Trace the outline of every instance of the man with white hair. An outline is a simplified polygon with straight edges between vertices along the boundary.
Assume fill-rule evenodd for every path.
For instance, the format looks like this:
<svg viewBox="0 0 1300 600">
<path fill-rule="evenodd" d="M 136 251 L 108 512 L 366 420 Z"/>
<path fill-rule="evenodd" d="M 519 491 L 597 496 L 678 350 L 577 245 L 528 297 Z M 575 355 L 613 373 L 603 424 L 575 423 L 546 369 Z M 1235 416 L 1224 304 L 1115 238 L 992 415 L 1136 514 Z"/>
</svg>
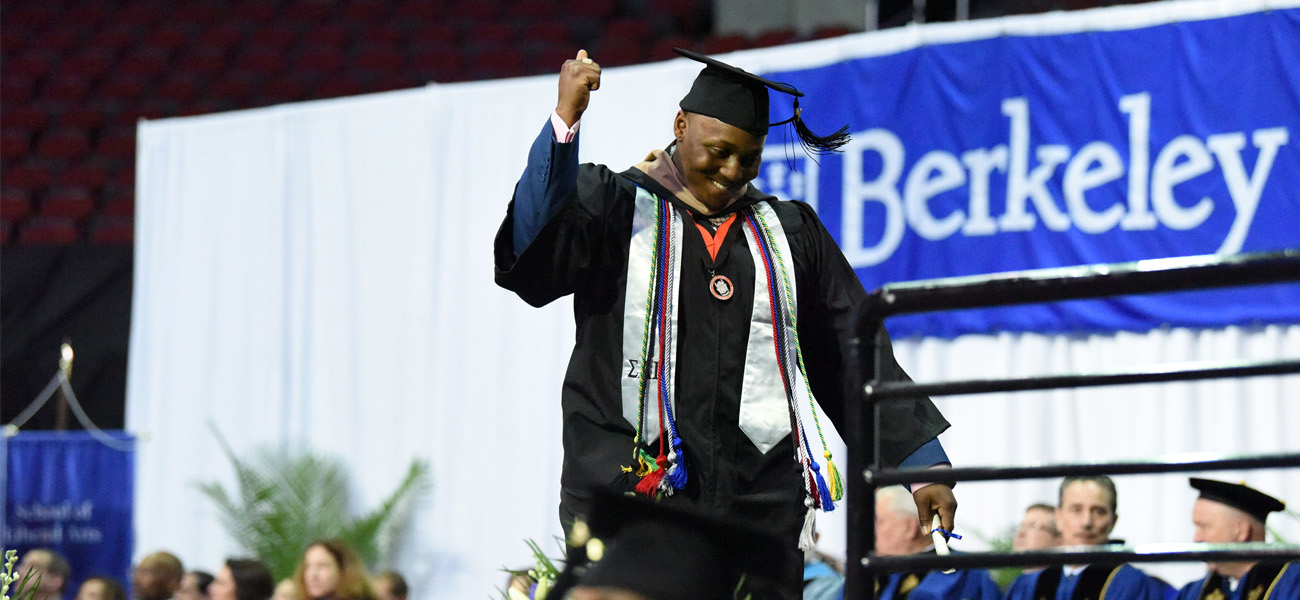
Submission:
<svg viewBox="0 0 1300 600">
<path fill-rule="evenodd" d="M 921 570 L 891 573 L 877 596 L 882 600 L 939 600 L 943 599 L 980 600 L 999 600 L 1002 593 L 986 571 L 971 569 L 947 573 Z M 876 536 L 875 554 L 886 556 L 895 556 L 935 552 L 933 538 L 917 527 L 916 506 L 911 493 L 901 486 L 889 486 L 877 490 L 875 522 Z"/>
<path fill-rule="evenodd" d="M 40 583 L 30 600 L 59 600 L 64 590 L 71 579 L 71 570 L 69 562 L 56 551 L 46 548 L 37 548 L 24 553 L 14 572 L 20 579 L 30 571 L 33 585 L 36 577 L 40 576 Z"/>
<path fill-rule="evenodd" d="M 1265 522 L 1269 513 L 1284 510 L 1284 502 L 1245 485 L 1190 477 L 1190 485 L 1201 493 L 1193 507 L 1192 516 L 1195 529 L 1194 542 L 1218 543 L 1265 542 Z M 1188 583 L 1179 593 L 1178 600 L 1275 600 L 1300 598 L 1300 563 L 1257 562 L 1243 561 L 1208 563 L 1208 573 L 1204 579 Z"/>
</svg>

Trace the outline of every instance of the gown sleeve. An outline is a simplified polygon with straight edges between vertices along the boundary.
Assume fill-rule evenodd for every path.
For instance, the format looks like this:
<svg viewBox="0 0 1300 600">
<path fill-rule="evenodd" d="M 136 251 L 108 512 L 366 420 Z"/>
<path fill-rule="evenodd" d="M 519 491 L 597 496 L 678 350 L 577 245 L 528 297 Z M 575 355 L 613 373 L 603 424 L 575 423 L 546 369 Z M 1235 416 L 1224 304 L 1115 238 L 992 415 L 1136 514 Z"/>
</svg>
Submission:
<svg viewBox="0 0 1300 600">
<path fill-rule="evenodd" d="M 578 142 L 556 143 L 551 124 L 547 122 L 531 146 L 526 166 L 516 186 L 507 213 L 494 242 L 495 279 L 497 284 L 514 292 L 533 306 L 541 306 L 572 292 L 590 266 L 593 251 L 600 238 L 600 217 L 610 178 L 589 172 L 589 182 L 579 185 Z"/>
</svg>

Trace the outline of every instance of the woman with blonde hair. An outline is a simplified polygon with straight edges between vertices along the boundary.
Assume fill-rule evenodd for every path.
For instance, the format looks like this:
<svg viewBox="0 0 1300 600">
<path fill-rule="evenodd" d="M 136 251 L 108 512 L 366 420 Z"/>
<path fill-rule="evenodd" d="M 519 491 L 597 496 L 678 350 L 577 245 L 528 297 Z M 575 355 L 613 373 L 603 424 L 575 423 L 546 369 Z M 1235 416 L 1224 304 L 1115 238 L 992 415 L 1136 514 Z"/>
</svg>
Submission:
<svg viewBox="0 0 1300 600">
<path fill-rule="evenodd" d="M 323 539 L 311 543 L 307 548 L 295 571 L 294 578 L 303 597 L 307 600 L 376 600 L 375 592 L 371 586 L 365 566 L 357 552 L 340 539 Z"/>
</svg>

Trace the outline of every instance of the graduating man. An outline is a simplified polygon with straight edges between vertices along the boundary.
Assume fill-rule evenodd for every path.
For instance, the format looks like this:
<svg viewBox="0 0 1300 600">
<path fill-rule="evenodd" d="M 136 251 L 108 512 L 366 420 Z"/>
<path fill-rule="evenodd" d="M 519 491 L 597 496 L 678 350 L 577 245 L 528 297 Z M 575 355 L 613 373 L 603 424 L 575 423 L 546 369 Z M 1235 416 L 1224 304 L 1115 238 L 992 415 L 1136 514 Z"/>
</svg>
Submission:
<svg viewBox="0 0 1300 600">
<path fill-rule="evenodd" d="M 1059 566 L 1022 574 L 1014 581 L 1007 594 L 1007 600 L 1163 600 L 1174 592 L 1170 586 L 1129 565 L 1094 564 Z M 1067 477 L 1061 484 L 1055 516 L 1056 526 L 1060 533 L 1062 546 L 1094 546 L 1106 544 L 1117 520 L 1117 492 L 1112 480 L 1105 476 Z"/>
<path fill-rule="evenodd" d="M 1000 600 L 1003 594 L 986 570 L 978 569 L 961 569 L 948 573 L 937 571 L 896 572 L 889 575 L 878 595 L 879 600 Z M 935 552 L 933 537 L 913 524 L 914 504 L 907 491 L 899 486 L 888 486 L 877 490 L 875 523 L 876 533 L 876 555 L 893 556 Z"/>
<path fill-rule="evenodd" d="M 1284 502 L 1244 485 L 1190 477 L 1190 485 L 1201 493 L 1193 507 L 1194 541 L 1217 543 L 1261 542 L 1265 540 L 1265 522 L 1269 513 L 1284 510 Z M 1179 592 L 1178 600 L 1276 600 L 1300 598 L 1300 562 L 1208 562 L 1209 572 L 1204 579 L 1189 583 Z"/>
<path fill-rule="evenodd" d="M 683 55 L 706 64 L 672 120 L 672 143 L 621 173 L 596 164 L 577 164 L 579 120 L 600 83 L 600 67 L 583 50 L 561 67 L 557 107 L 536 139 L 495 243 L 496 282 L 537 307 L 572 293 L 578 334 L 562 391 L 564 458 L 559 516 L 566 527 L 589 509 L 593 491 L 637 492 L 711 513 L 772 527 L 789 543 L 788 597 L 798 597 L 802 547 L 811 547 L 814 509 L 830 510 L 839 494 L 839 475 L 821 438 L 821 416 L 837 421 L 843 412 L 843 381 L 853 310 L 866 297 L 861 283 L 812 209 L 803 203 L 779 201 L 749 184 L 758 175 L 769 123 L 769 89 L 802 97 L 792 86 L 771 82 L 703 56 L 679 50 Z M 888 465 L 929 466 L 948 463 L 936 436 L 949 426 L 927 397 L 885 407 L 882 447 Z M 927 525 L 935 511 L 951 531 L 956 502 L 948 485 L 932 484 L 914 489 L 919 520 Z M 818 138 L 803 124 L 796 99 L 790 119 L 803 142 L 818 150 L 832 150 L 848 139 L 844 131 Z M 885 379 L 906 378 L 887 349 Z"/>
</svg>

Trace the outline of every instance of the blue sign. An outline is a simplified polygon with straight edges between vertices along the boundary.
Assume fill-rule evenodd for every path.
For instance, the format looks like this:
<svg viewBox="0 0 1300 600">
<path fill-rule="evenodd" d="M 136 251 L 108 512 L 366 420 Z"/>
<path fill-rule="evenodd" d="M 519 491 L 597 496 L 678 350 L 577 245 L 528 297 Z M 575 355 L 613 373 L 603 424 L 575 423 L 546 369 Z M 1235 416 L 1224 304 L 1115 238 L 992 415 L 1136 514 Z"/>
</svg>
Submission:
<svg viewBox="0 0 1300 600">
<path fill-rule="evenodd" d="M 127 585 L 133 546 L 134 437 L 121 432 L 106 432 L 115 447 L 106 446 L 86 432 L 23 432 L 5 441 L 7 471 L 3 537 L 5 548 L 18 550 L 20 556 L 31 548 L 49 548 L 63 555 L 72 566 L 72 580 L 65 585 L 64 598 L 74 598 L 81 581 L 96 575 L 108 575 Z"/>
<path fill-rule="evenodd" d="M 847 123 L 854 138 L 842 152 L 812 160 L 798 153 L 791 170 L 785 132 L 772 131 L 758 186 L 778 196 L 812 202 L 869 291 L 890 282 L 1192 255 L 1300 248 L 1300 9 L 1281 9 L 1235 17 L 1174 23 L 1132 30 L 996 38 L 921 47 L 891 55 L 845 61 L 820 68 L 766 75 L 804 90 L 804 116 L 814 132 L 827 133 Z M 1124 330 L 1144 331 L 1161 325 L 1208 327 L 1265 322 L 1300 322 L 1300 284 L 903 316 L 888 321 L 894 336 L 1024 331 L 1056 332 Z M 789 116 L 789 100 L 773 93 L 773 121 Z"/>
</svg>

